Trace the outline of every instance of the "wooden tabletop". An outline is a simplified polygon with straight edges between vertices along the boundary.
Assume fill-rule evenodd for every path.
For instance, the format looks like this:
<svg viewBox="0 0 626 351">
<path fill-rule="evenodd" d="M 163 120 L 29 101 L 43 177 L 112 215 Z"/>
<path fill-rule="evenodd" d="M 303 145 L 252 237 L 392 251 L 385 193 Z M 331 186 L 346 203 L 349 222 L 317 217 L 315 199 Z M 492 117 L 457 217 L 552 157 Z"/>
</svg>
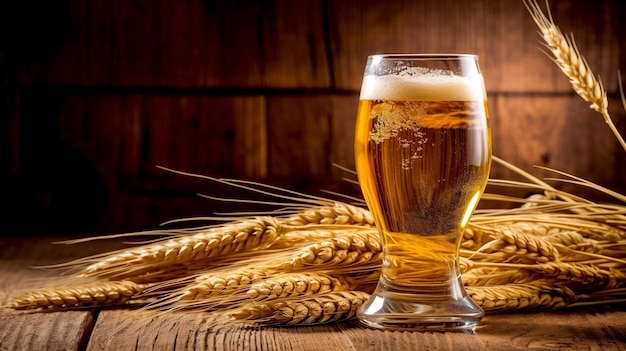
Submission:
<svg viewBox="0 0 626 351">
<path fill-rule="evenodd" d="M 466 333 L 404 332 L 372 330 L 359 325 L 356 321 L 309 327 L 283 327 L 244 328 L 231 325 L 212 323 L 216 317 L 205 313 L 180 313 L 158 314 L 122 308 L 108 308 L 37 313 L 0 308 L 0 350 L 240 350 L 433 350 L 626 350 L 626 306 L 614 305 L 564 311 L 487 315 L 475 331 Z M 20 290 L 39 287 L 37 278 L 54 277 L 56 273 L 30 267 L 60 262 L 109 249 L 116 243 L 101 244 L 53 245 L 54 238 L 0 239 L 0 305 L 6 305 L 14 294 Z"/>
</svg>

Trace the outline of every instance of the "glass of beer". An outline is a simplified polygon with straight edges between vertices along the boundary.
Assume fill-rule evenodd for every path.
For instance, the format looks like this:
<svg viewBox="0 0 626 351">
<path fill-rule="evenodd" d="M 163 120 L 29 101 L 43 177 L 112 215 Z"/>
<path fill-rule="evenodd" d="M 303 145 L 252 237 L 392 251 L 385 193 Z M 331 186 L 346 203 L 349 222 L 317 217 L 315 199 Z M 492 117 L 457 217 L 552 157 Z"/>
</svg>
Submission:
<svg viewBox="0 0 626 351">
<path fill-rule="evenodd" d="M 362 85 L 355 132 L 355 153 L 358 178 L 365 200 L 374 217 L 384 245 L 382 269 L 376 290 L 358 312 L 358 319 L 366 325 L 378 328 L 405 330 L 441 330 L 468 329 L 477 324 L 483 316 L 483 310 L 467 296 L 461 280 L 458 257 L 462 233 L 486 186 L 491 165 L 491 139 L 488 108 L 483 78 L 475 55 L 375 55 L 368 58 Z"/>
</svg>

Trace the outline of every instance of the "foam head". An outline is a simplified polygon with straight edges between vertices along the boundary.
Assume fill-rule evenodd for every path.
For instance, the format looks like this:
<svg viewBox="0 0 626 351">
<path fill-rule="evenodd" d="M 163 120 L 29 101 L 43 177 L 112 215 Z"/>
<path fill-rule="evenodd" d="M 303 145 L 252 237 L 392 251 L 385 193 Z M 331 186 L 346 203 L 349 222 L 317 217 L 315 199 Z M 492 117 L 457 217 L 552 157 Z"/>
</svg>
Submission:
<svg viewBox="0 0 626 351">
<path fill-rule="evenodd" d="M 366 75 L 363 80 L 360 98 L 362 100 L 412 100 L 435 101 L 481 101 L 486 99 L 486 95 L 482 76 L 478 74 L 470 76 L 461 76 L 455 75 L 448 71 L 423 69 L 423 68 L 414 67 L 398 73 L 378 76 L 372 75 Z"/>
</svg>

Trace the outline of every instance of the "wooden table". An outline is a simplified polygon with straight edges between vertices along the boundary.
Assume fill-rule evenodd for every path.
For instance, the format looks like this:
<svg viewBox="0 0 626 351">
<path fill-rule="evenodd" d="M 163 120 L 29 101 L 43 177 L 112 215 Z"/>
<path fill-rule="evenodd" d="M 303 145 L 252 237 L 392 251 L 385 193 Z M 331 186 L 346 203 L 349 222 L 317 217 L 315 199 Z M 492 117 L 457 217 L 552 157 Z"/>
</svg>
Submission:
<svg viewBox="0 0 626 351">
<path fill-rule="evenodd" d="M 16 311 L 6 308 L 0 309 L 0 350 L 180 350 L 319 350 L 323 351 L 346 350 L 613 350 L 626 350 L 626 306 L 615 305 L 583 309 L 553 312 L 487 315 L 473 333 L 394 332 L 368 329 L 353 322 L 308 327 L 272 328 L 242 328 L 223 324 L 213 325 L 213 316 L 199 313 L 175 313 L 158 315 L 118 308 L 109 308 L 38 313 Z M 55 273 L 31 269 L 31 266 L 61 262 L 110 249 L 112 244 L 93 243 L 68 246 L 50 244 L 55 238 L 32 239 L 0 239 L 0 304 L 5 305 L 18 290 L 39 286 L 32 278 L 53 277 Z"/>
</svg>

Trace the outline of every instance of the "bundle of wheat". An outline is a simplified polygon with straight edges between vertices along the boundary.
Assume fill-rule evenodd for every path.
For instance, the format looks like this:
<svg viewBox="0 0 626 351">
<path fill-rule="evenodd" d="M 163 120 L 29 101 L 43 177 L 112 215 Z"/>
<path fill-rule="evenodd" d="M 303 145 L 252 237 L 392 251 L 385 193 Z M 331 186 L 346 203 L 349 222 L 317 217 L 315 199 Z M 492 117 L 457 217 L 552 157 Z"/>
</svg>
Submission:
<svg viewBox="0 0 626 351">
<path fill-rule="evenodd" d="M 30 292 L 16 298 L 11 307 L 18 309 L 66 308 L 135 302 L 144 303 L 143 308 L 165 311 L 227 311 L 234 321 L 262 324 L 297 325 L 333 322 L 351 318 L 378 281 L 383 246 L 367 211 L 355 205 L 301 195 L 302 203 L 316 201 L 292 213 L 269 217 L 243 218 L 207 228 L 187 229 L 184 234 L 172 232 L 174 237 L 90 258 L 81 259 L 58 267 L 70 268 L 68 279 L 88 279 L 87 283 L 74 286 L 59 286 Z M 460 262 L 463 282 L 469 295 L 488 313 L 525 310 L 545 310 L 592 304 L 626 301 L 626 206 L 610 204 L 597 204 L 561 191 L 499 159 L 493 159 L 527 177 L 529 182 L 490 180 L 493 185 L 524 187 L 539 194 L 526 198 L 503 197 L 497 194 L 484 194 L 485 198 L 522 203 L 516 208 L 477 211 L 463 233 Z M 216 251 L 208 242 L 226 243 Z M 238 182 L 218 180 L 236 186 Z M 598 189 L 602 189 L 590 183 L 584 183 Z"/>
</svg>

